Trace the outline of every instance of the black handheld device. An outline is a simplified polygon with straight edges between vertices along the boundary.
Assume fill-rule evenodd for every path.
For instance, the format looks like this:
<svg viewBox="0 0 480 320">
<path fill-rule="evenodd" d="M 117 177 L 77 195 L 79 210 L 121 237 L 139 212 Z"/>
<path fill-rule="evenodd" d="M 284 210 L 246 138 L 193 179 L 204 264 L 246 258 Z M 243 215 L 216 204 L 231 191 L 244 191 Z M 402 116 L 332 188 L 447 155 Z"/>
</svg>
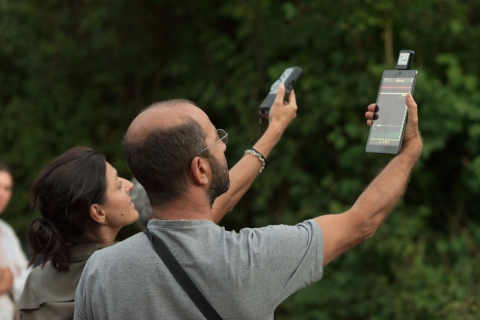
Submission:
<svg viewBox="0 0 480 320">
<path fill-rule="evenodd" d="M 284 101 L 288 101 L 288 97 L 291 92 L 303 73 L 303 70 L 299 67 L 291 67 L 286 69 L 278 80 L 274 82 L 270 89 L 269 93 L 259 107 L 262 114 L 268 114 L 270 109 L 274 102 L 279 84 L 283 82 L 285 86 L 285 94 Z"/>
<path fill-rule="evenodd" d="M 376 120 L 373 120 L 369 134 L 366 149 L 367 152 L 396 154 L 400 151 L 408 117 L 407 106 L 405 100 L 407 93 L 413 93 L 418 72 L 415 70 L 409 70 L 414 53 L 410 50 L 401 50 L 397 64 L 401 69 L 397 70 L 384 70 L 376 102 L 378 110 Z M 408 51 L 408 56 L 404 55 Z"/>
</svg>

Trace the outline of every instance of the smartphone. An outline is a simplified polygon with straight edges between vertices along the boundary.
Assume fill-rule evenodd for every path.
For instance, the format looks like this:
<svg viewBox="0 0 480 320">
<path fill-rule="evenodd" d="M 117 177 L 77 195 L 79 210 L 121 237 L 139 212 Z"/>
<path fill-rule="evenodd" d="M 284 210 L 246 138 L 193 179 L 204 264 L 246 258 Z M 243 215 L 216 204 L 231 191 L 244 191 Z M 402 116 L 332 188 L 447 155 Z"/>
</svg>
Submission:
<svg viewBox="0 0 480 320">
<path fill-rule="evenodd" d="M 407 107 L 405 100 L 407 93 L 413 93 L 417 76 L 417 70 L 384 70 L 376 102 L 378 109 L 377 116 L 379 117 L 372 123 L 369 134 L 366 148 L 366 152 L 396 154 L 400 151 L 403 139 L 406 124 L 408 116 Z"/>
<path fill-rule="evenodd" d="M 288 101 L 289 94 L 293 89 L 295 85 L 303 74 L 303 70 L 298 67 L 291 67 L 286 69 L 278 80 L 274 82 L 270 89 L 269 93 L 261 104 L 259 108 L 262 114 L 268 114 L 270 109 L 274 102 L 276 97 L 277 91 L 279 84 L 283 82 L 285 86 L 285 92 L 284 101 Z"/>
</svg>

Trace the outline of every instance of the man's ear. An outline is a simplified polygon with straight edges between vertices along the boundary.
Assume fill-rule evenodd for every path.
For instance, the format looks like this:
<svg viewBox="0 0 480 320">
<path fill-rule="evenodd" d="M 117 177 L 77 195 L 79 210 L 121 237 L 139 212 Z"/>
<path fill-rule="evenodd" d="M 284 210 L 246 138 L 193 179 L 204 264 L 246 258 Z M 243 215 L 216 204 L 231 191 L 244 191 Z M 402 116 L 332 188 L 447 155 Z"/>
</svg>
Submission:
<svg viewBox="0 0 480 320">
<path fill-rule="evenodd" d="M 190 169 L 190 174 L 191 178 L 194 182 L 195 183 L 199 185 L 207 185 L 209 182 L 209 174 L 210 170 L 209 164 L 207 160 L 198 156 L 193 158 L 191 162 Z"/>
<path fill-rule="evenodd" d="M 100 205 L 96 204 L 92 204 L 94 205 L 91 205 L 89 211 L 91 219 L 100 224 L 105 224 L 106 220 L 106 213 L 101 209 Z"/>
</svg>

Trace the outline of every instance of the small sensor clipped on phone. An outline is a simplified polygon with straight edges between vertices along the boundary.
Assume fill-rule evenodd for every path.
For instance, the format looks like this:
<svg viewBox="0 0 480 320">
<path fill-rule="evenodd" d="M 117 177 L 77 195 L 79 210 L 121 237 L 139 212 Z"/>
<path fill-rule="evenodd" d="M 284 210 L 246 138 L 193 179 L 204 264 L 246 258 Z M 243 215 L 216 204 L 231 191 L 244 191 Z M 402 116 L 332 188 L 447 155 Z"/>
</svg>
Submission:
<svg viewBox="0 0 480 320">
<path fill-rule="evenodd" d="M 401 70 L 410 70 L 415 54 L 415 52 L 411 50 L 401 50 L 398 59 L 396 67 L 396 69 Z"/>
</svg>

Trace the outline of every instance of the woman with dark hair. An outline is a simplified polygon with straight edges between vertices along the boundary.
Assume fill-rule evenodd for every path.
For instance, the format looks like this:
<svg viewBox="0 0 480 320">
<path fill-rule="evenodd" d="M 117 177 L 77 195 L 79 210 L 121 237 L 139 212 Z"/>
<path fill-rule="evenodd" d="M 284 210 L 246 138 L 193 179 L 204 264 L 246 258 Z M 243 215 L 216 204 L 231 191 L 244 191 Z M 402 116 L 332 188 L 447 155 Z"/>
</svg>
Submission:
<svg viewBox="0 0 480 320">
<path fill-rule="evenodd" d="M 75 290 L 86 262 L 93 252 L 113 243 L 117 234 L 121 228 L 138 220 L 138 213 L 133 204 L 129 195 L 133 185 L 128 180 L 118 177 L 116 170 L 103 157 L 89 148 L 75 147 L 56 158 L 42 170 L 31 187 L 31 204 L 40 211 L 42 217 L 36 219 L 29 224 L 26 234 L 27 242 L 33 250 L 30 266 L 38 255 L 42 265 L 33 270 L 28 278 L 19 304 L 21 319 L 73 319 L 74 301 Z"/>
<path fill-rule="evenodd" d="M 116 170 L 107 162 L 103 156 L 96 153 L 91 148 L 76 147 L 57 157 L 41 171 L 31 187 L 31 205 L 40 211 L 42 217 L 32 221 L 27 228 L 26 239 L 33 252 L 29 265 L 39 257 L 41 265 L 31 272 L 27 280 L 19 305 L 21 319 L 73 319 L 75 291 L 88 258 L 96 251 L 112 244 L 121 228 L 136 221 L 139 215 L 131 200 L 130 193 L 133 187 L 131 182 L 117 176 Z M 232 209 L 249 187 L 258 173 L 259 164 L 251 159 L 243 157 L 239 167 L 232 169 L 231 179 L 233 185 L 227 193 L 219 197 L 211 209 L 218 221 Z"/>
<path fill-rule="evenodd" d="M 32 197 L 31 202 L 41 213 L 42 217 L 32 221 L 27 230 L 27 241 L 34 250 L 30 265 L 38 255 L 42 265 L 34 269 L 28 279 L 19 305 L 21 319 L 73 319 L 74 301 L 75 291 L 87 260 L 95 251 L 113 243 L 118 232 L 122 227 L 132 223 L 140 216 L 131 201 L 130 194 L 132 183 L 117 176 L 115 169 L 91 149 L 77 146 L 52 161 L 38 176 L 31 189 Z M 272 107 L 269 116 L 269 127 L 251 149 L 247 149 L 244 156 L 230 170 L 226 178 L 230 181 L 230 189 L 218 197 L 212 205 L 212 215 L 214 222 L 218 223 L 239 201 L 265 166 L 266 158 L 280 139 L 284 131 L 293 118 L 291 112 L 280 107 Z M 218 143 L 227 143 L 227 133 L 217 129 Z M 283 105 L 284 91 L 278 90 L 276 105 Z M 208 145 L 198 152 L 205 152 L 204 156 L 209 157 Z M 200 140 L 205 142 L 205 133 L 201 130 L 197 136 L 204 136 Z"/>
</svg>

